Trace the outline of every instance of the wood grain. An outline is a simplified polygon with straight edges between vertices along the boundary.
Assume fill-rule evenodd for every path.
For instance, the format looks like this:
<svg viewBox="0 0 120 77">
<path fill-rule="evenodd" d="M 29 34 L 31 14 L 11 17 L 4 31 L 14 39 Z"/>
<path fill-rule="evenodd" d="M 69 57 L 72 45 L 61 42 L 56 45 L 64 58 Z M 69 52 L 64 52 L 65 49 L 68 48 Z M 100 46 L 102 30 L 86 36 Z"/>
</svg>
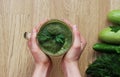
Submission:
<svg viewBox="0 0 120 77">
<path fill-rule="evenodd" d="M 108 25 L 109 23 L 107 20 L 106 16 L 109 11 L 115 9 L 120 9 L 120 0 L 0 0 L 0 77 L 31 77 L 34 69 L 34 61 L 30 53 L 28 47 L 27 49 L 26 41 L 23 37 L 23 33 L 26 31 L 31 31 L 34 25 L 35 26 L 40 21 L 44 19 L 45 18 L 52 18 L 61 19 L 65 18 L 72 22 L 72 23 L 77 25 L 81 33 L 85 38 L 87 41 L 87 45 L 80 59 L 79 64 L 82 77 L 86 77 L 85 71 L 90 63 L 96 59 L 97 54 L 96 52 L 92 50 L 92 45 L 98 41 L 98 35 L 99 31 Z M 52 58 L 53 64 L 53 69 L 50 77 L 63 77 L 63 73 L 62 73 L 60 65 L 61 57 L 59 58 Z"/>
</svg>

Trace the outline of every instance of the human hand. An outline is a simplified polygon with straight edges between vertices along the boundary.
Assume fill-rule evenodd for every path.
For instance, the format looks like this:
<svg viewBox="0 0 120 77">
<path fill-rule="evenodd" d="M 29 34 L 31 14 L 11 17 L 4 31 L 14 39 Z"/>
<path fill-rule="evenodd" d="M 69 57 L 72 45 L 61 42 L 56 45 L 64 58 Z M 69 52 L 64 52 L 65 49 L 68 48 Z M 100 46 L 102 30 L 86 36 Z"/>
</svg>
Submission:
<svg viewBox="0 0 120 77">
<path fill-rule="evenodd" d="M 47 19 L 41 22 L 36 26 L 34 27 L 32 31 L 29 39 L 28 40 L 28 46 L 34 59 L 35 63 L 35 67 L 36 67 L 34 72 L 33 77 L 45 77 L 48 75 L 50 68 L 51 70 L 52 64 L 51 59 L 48 57 L 50 56 L 48 56 L 42 52 L 40 48 L 38 46 L 36 38 L 38 32 L 40 27 L 41 27 L 41 25 L 48 21 Z"/>
<path fill-rule="evenodd" d="M 81 77 L 80 71 L 79 70 L 78 61 L 80 57 L 82 52 L 86 45 L 86 42 L 84 38 L 80 33 L 79 30 L 78 30 L 76 25 L 72 25 L 69 21 L 64 19 L 64 23 L 65 21 L 71 28 L 73 32 L 74 38 L 73 44 L 68 52 L 63 56 L 62 63 L 62 68 L 64 73 L 66 77 Z"/>
<path fill-rule="evenodd" d="M 64 55 L 63 60 L 66 61 L 71 62 L 78 61 L 80 57 L 82 52 L 86 45 L 86 42 L 84 38 L 80 33 L 79 30 L 78 30 L 76 25 L 72 25 L 69 21 L 64 19 L 64 23 L 65 22 L 72 28 L 73 34 L 74 39 L 73 44 L 68 52 Z"/>
</svg>

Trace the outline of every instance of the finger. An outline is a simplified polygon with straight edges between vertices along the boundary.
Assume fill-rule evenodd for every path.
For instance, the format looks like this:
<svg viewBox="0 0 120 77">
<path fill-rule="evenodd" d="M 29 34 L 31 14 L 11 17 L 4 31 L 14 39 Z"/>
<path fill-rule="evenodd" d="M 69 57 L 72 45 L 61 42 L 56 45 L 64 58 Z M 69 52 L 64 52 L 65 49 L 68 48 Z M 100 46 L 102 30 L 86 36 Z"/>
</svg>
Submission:
<svg viewBox="0 0 120 77">
<path fill-rule="evenodd" d="M 29 40 L 28 39 L 27 44 L 29 48 L 30 50 L 31 48 L 31 41 Z"/>
<path fill-rule="evenodd" d="M 81 49 L 82 51 L 85 47 L 87 43 L 83 36 L 80 36 L 81 42 Z"/>
<path fill-rule="evenodd" d="M 36 38 L 37 34 L 36 30 L 37 29 L 33 28 L 32 34 L 31 37 L 32 35 L 31 40 L 31 48 L 32 52 L 36 52 L 35 53 L 37 52 L 38 55 L 38 52 L 41 56 L 45 56 L 45 55 L 38 46 Z"/>
<path fill-rule="evenodd" d="M 80 42 L 81 44 L 80 37 L 80 32 L 78 30 L 76 25 L 74 25 L 73 28 L 74 41 L 73 45 L 76 47 L 80 47 Z"/>
<path fill-rule="evenodd" d="M 43 24 L 49 20 L 50 19 L 45 19 L 43 20 L 37 25 L 35 27 L 37 31 L 38 32 L 40 28 Z"/>
<path fill-rule="evenodd" d="M 37 32 L 35 28 L 33 28 L 33 30 L 31 34 L 31 46 L 32 44 L 31 48 L 36 50 L 37 49 L 39 48 L 37 44 L 36 35 L 37 37 Z"/>
<path fill-rule="evenodd" d="M 80 49 L 81 49 L 80 38 L 80 34 L 75 24 L 73 27 L 73 31 L 74 39 L 73 44 L 71 48 L 67 54 L 65 55 L 69 57 L 74 57 L 74 56 L 78 57 L 81 52 Z"/>
</svg>

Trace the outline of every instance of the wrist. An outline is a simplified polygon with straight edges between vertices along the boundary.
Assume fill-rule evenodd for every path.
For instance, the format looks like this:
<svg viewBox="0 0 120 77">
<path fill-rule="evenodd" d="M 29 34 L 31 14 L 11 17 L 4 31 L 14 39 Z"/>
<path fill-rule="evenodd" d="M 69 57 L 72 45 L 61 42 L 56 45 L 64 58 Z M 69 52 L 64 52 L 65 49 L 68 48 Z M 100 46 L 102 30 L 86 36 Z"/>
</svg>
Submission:
<svg viewBox="0 0 120 77">
<path fill-rule="evenodd" d="M 35 68 L 34 72 L 33 77 L 48 77 L 50 73 L 52 66 L 51 64 L 47 63 L 48 64 L 41 63 L 39 64 L 35 64 Z"/>
<path fill-rule="evenodd" d="M 52 63 L 48 62 L 49 63 L 43 63 L 35 64 L 35 69 L 40 68 L 38 69 L 49 71 L 52 69 Z"/>
<path fill-rule="evenodd" d="M 62 64 L 62 69 L 65 69 L 71 66 L 77 66 L 78 68 L 78 61 L 69 61 L 63 60 L 61 64 Z"/>
<path fill-rule="evenodd" d="M 78 64 L 78 60 L 74 60 L 66 58 L 63 58 L 62 63 L 62 65 L 66 65 L 73 64 Z"/>
<path fill-rule="evenodd" d="M 50 67 L 52 66 L 52 63 L 50 62 L 41 62 L 39 63 L 35 63 L 35 66 L 38 67 L 42 66 L 43 67 L 47 67 L 45 68 Z"/>
<path fill-rule="evenodd" d="M 49 62 L 48 64 L 44 64 L 43 63 L 39 64 L 35 64 L 35 68 L 41 68 L 42 70 L 42 68 L 46 69 L 50 67 L 50 66 Z"/>
<path fill-rule="evenodd" d="M 66 77 L 81 77 L 81 74 L 80 74 L 78 61 L 64 61 L 66 62 L 62 62 L 62 69 L 65 76 Z"/>
</svg>

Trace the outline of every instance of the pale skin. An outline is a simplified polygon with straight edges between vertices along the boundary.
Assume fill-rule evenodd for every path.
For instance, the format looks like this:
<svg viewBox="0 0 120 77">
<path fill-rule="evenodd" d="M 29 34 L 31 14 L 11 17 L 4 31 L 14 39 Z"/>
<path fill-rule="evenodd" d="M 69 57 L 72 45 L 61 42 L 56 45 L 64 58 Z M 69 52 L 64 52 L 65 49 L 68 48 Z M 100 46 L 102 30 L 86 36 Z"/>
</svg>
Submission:
<svg viewBox="0 0 120 77">
<path fill-rule="evenodd" d="M 67 77 L 81 77 L 80 70 L 79 71 L 78 61 L 80 57 L 82 52 L 86 45 L 86 42 L 82 35 L 80 34 L 79 30 L 78 30 L 76 25 L 72 25 L 68 20 L 63 19 L 64 22 L 68 24 L 71 28 L 73 32 L 74 38 L 73 44 L 69 51 L 66 53 L 62 59 L 61 64 L 62 69 L 64 73 L 64 76 Z M 48 21 L 48 19 L 45 19 L 36 26 L 33 29 L 31 33 L 31 37 L 28 40 L 28 46 L 34 59 L 35 63 L 35 67 L 34 72 L 32 77 L 48 77 L 52 68 L 52 62 L 48 55 L 44 54 L 38 46 L 37 44 L 36 37 L 37 34 L 41 25 Z"/>
</svg>

